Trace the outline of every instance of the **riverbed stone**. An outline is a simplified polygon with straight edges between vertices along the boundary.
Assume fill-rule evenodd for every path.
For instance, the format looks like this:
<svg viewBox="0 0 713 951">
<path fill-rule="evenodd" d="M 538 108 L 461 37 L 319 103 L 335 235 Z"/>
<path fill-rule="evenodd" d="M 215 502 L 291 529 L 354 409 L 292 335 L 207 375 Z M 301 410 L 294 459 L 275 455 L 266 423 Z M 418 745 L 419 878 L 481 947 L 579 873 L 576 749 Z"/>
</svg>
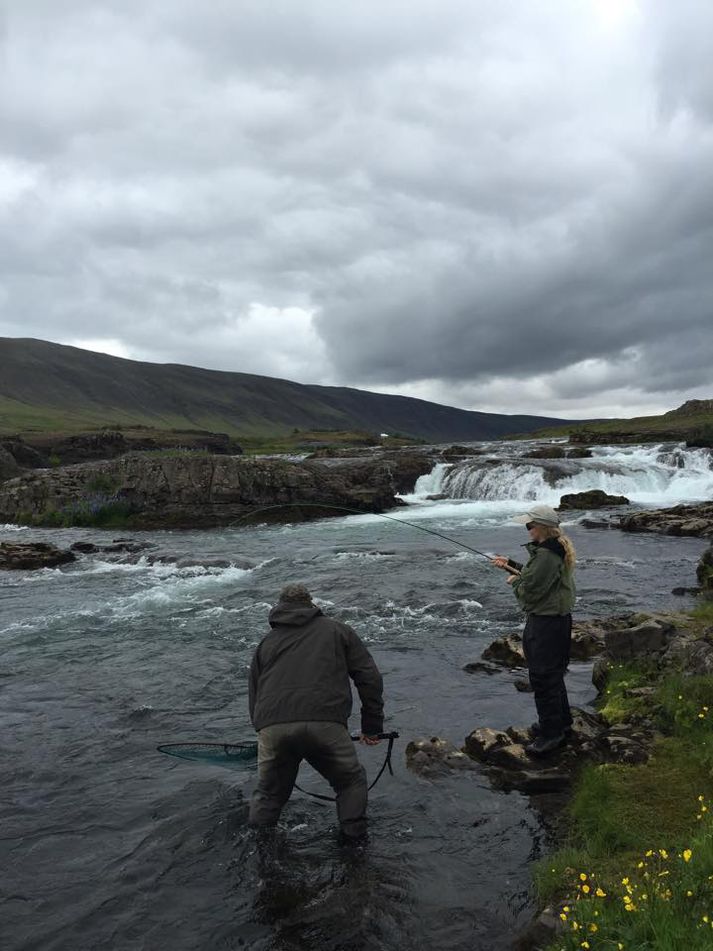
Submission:
<svg viewBox="0 0 713 951">
<path fill-rule="evenodd" d="M 568 494 L 563 495 L 560 499 L 559 506 L 559 511 L 583 509 L 593 509 L 625 505 L 630 504 L 630 500 L 624 496 L 618 496 L 610 495 L 600 490 L 590 490 L 584 492 Z"/>
<path fill-rule="evenodd" d="M 526 666 L 523 650 L 522 639 L 519 634 L 512 634 L 495 639 L 482 653 L 482 659 L 509 668 Z"/>
<path fill-rule="evenodd" d="M 36 542 L 30 543 L 18 543 L 2 542 L 0 546 L 0 570 L 34 570 L 44 568 L 54 568 L 75 561 L 76 556 L 70 551 L 60 549 L 50 544 Z"/>
<path fill-rule="evenodd" d="M 428 739 L 420 739 L 408 742 L 405 752 L 407 768 L 419 775 L 430 777 L 456 770 L 466 771 L 476 769 L 475 764 L 465 753 L 448 740 L 438 737 L 432 737 Z"/>
</svg>

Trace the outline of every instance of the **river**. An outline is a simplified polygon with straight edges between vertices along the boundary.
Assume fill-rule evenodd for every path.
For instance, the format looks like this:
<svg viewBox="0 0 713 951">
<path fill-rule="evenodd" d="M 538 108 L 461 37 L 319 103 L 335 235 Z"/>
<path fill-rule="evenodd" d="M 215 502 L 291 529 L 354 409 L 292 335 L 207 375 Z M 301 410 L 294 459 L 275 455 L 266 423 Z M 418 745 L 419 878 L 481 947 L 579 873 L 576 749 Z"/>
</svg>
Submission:
<svg viewBox="0 0 713 951">
<path fill-rule="evenodd" d="M 152 544 L 145 557 L 87 555 L 62 570 L 0 573 L 0 712 L 3 789 L 0 810 L 0 946 L 6 951 L 289 949 L 356 951 L 437 948 L 442 951 L 506 948 L 534 909 L 529 865 L 547 848 L 547 832 L 527 796 L 493 791 L 478 771 L 429 781 L 407 772 L 402 755 L 407 739 L 438 734 L 459 744 L 475 726 L 525 724 L 533 720 L 532 696 L 516 692 L 510 672 L 489 677 L 462 670 L 494 637 L 522 626 L 512 592 L 488 562 L 430 535 L 371 516 L 354 516 L 292 526 L 233 528 L 207 532 L 132 532 L 130 537 Z M 353 625 L 372 650 L 385 678 L 387 728 L 400 730 L 393 778 L 384 777 L 371 795 L 371 843 L 365 851 L 345 852 L 336 846 L 333 808 L 295 793 L 285 812 L 274 854 L 261 853 L 244 823 L 254 775 L 172 760 L 155 752 L 160 742 L 251 738 L 247 709 L 247 667 L 281 585 L 289 581 L 305 582 L 325 611 Z M 528 444 L 483 444 L 479 456 L 420 479 L 409 505 L 391 513 L 481 549 L 518 556 L 526 532 L 510 520 L 533 500 L 555 503 L 563 492 L 595 487 L 626 494 L 638 505 L 649 506 L 713 497 L 710 455 L 677 447 L 599 447 L 592 459 L 543 462 L 521 458 Z M 686 608 L 692 599 L 671 596 L 672 587 L 691 586 L 704 541 L 583 529 L 579 512 L 568 514 L 565 527 L 579 550 L 577 615 L 585 617 L 637 609 Z M 49 540 L 62 546 L 79 540 L 105 544 L 113 536 L 90 530 L 29 530 L 5 525 L 0 540 Z M 573 664 L 567 681 L 577 704 L 591 702 L 590 664 Z M 372 776 L 384 758 L 382 746 L 359 752 Z M 321 779 L 304 769 L 299 783 L 325 793 Z"/>
</svg>

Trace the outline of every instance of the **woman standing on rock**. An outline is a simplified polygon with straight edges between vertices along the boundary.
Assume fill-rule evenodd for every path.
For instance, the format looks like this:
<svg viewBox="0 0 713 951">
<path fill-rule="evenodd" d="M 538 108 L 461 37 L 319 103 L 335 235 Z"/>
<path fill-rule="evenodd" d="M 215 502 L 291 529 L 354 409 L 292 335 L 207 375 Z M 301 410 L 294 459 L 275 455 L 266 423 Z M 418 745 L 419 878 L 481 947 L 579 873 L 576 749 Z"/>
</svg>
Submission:
<svg viewBox="0 0 713 951">
<path fill-rule="evenodd" d="M 492 562 L 497 566 L 511 571 L 508 581 L 527 617 L 523 638 L 523 647 L 539 720 L 532 727 L 533 741 L 526 749 L 530 755 L 544 756 L 562 745 L 571 729 L 572 720 L 564 678 L 569 663 L 572 623 L 571 611 L 575 600 L 574 572 L 576 556 L 572 541 L 559 529 L 559 517 L 553 509 L 544 505 L 536 505 L 515 520 L 527 527 L 531 541 L 526 546 L 530 556 L 525 565 L 499 555 Z"/>
</svg>

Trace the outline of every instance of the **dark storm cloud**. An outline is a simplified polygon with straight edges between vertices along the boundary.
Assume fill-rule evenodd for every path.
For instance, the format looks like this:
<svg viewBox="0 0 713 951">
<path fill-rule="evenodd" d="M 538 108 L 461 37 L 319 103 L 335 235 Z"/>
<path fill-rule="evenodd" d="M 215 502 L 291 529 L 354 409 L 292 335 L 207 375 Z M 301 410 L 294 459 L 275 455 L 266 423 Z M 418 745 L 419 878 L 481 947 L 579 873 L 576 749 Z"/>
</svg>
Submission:
<svg viewBox="0 0 713 951">
<path fill-rule="evenodd" d="M 336 5 L 326 0 L 197 4 L 192 0 L 67 1 L 34 0 L 5 14 L 0 61 L 0 333 L 83 343 L 135 356 L 393 390 L 484 409 L 602 415 L 662 407 L 710 386 L 713 223 L 713 14 L 707 2 L 617 1 L 476 4 L 455 0 Z"/>
</svg>

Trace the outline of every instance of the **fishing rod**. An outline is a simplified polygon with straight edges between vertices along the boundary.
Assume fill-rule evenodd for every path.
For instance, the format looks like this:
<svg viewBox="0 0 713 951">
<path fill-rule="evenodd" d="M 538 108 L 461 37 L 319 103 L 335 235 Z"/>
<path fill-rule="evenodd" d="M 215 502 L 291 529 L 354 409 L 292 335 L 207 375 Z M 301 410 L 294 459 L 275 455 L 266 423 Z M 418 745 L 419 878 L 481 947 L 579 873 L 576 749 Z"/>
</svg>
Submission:
<svg viewBox="0 0 713 951">
<path fill-rule="evenodd" d="M 401 524 L 443 539 L 465 550 L 480 556 L 492 563 L 492 556 L 437 531 L 392 516 L 379 513 L 372 513 L 350 507 L 328 503 L 307 503 L 298 502 L 294 503 L 284 503 L 262 507 L 230 523 L 228 527 L 233 527 L 255 516 L 271 510 L 287 508 L 314 508 L 339 510 L 359 515 L 371 515 Z M 516 570 L 507 566 L 506 570 L 510 573 L 517 574 Z"/>
</svg>

